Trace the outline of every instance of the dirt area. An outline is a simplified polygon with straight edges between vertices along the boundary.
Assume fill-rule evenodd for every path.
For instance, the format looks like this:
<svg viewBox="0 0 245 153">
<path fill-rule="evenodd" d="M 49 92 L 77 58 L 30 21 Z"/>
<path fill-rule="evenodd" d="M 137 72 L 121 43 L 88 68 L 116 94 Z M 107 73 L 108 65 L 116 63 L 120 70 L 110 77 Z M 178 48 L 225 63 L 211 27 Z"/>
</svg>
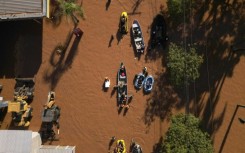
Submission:
<svg viewBox="0 0 245 153">
<path fill-rule="evenodd" d="M 239 34 L 244 34 L 241 27 L 245 24 L 244 5 L 236 1 L 227 3 L 221 2 L 200 5 L 199 12 L 194 12 L 200 16 L 195 16 L 192 27 L 188 24 L 188 32 L 187 41 L 199 45 L 200 52 L 204 57 L 204 63 L 201 69 L 201 78 L 191 85 L 189 90 L 176 91 L 168 84 L 166 72 L 166 55 L 167 49 L 159 48 L 146 53 L 139 58 L 135 57 L 130 32 L 121 39 L 117 35 L 120 12 L 127 11 L 129 15 L 129 23 L 130 27 L 134 19 L 138 20 L 142 28 L 146 45 L 150 37 L 150 27 L 156 14 L 167 8 L 165 0 L 132 0 L 128 1 L 114 0 L 110 4 L 105 1 L 83 1 L 83 5 L 86 15 L 86 20 L 80 19 L 78 27 L 82 29 L 84 33 L 81 39 L 76 39 L 74 34 L 71 38 L 68 49 L 63 56 L 57 55 L 54 50 L 57 45 L 65 43 L 71 37 L 70 33 L 74 26 L 69 18 L 63 17 L 59 25 L 54 25 L 50 20 L 22 22 L 11 24 L 11 26 L 25 25 L 15 29 L 22 29 L 8 34 L 5 30 L 6 40 L 17 43 L 6 43 L 3 48 L 4 52 L 0 62 L 1 76 L 0 83 L 5 86 L 1 94 L 5 99 L 12 99 L 15 76 L 35 77 L 35 98 L 31 104 L 34 109 L 33 116 L 29 130 L 38 131 L 41 125 L 41 111 L 47 99 L 48 92 L 52 90 L 56 92 L 56 103 L 61 107 L 60 134 L 57 141 L 44 143 L 47 144 L 76 146 L 76 152 L 106 152 L 115 146 L 108 147 L 112 135 L 119 139 L 124 139 L 128 150 L 132 138 L 140 144 L 145 152 L 156 152 L 154 146 L 168 129 L 169 115 L 188 111 L 200 117 L 203 122 L 203 126 L 212 136 L 216 153 L 223 149 L 222 152 L 242 152 L 242 145 L 245 135 L 244 125 L 239 122 L 238 117 L 245 118 L 243 108 L 239 108 L 235 116 L 226 140 L 224 138 L 237 105 L 245 105 L 243 92 L 245 91 L 243 69 L 245 65 L 245 59 L 242 52 L 230 52 L 230 45 L 235 44 L 240 40 Z M 128 76 L 128 90 L 133 96 L 130 109 L 117 112 L 116 92 L 112 87 L 106 92 L 102 89 L 104 77 L 109 77 L 111 81 L 111 86 L 116 85 L 117 72 L 122 61 L 126 65 Z M 148 67 L 149 73 L 153 75 L 156 81 L 153 93 L 145 94 L 141 91 L 135 91 L 133 84 L 134 76 L 141 71 L 144 66 Z M 171 41 L 176 42 L 182 39 L 183 29 L 173 29 L 171 21 L 165 13 L 168 26 L 167 32 Z M 9 122 L 10 118 L 7 113 L 4 128 L 11 128 Z M 186 108 L 186 95 L 189 91 L 190 107 Z M 1 23 L 0 26 L 11 27 Z M 110 41 L 112 34 L 115 38 Z M 224 14 L 219 12 L 224 9 Z M 15 37 L 10 37 L 12 33 Z"/>
</svg>

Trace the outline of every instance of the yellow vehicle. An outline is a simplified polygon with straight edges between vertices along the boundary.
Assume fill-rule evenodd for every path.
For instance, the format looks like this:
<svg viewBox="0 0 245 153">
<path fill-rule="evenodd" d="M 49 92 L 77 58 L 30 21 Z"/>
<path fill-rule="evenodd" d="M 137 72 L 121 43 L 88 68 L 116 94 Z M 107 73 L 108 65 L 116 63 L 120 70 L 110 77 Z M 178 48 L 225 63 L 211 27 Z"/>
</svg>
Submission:
<svg viewBox="0 0 245 153">
<path fill-rule="evenodd" d="M 116 147 L 114 151 L 116 153 L 126 153 L 126 148 L 124 140 L 118 140 L 116 144 Z"/>
<path fill-rule="evenodd" d="M 32 110 L 33 110 L 29 104 L 28 106 L 28 103 L 21 97 L 16 98 L 14 101 L 12 101 L 8 102 L 8 112 L 11 112 L 12 114 L 12 118 L 15 126 L 24 126 L 26 127 L 30 125 L 30 119 L 32 115 Z"/>
<path fill-rule="evenodd" d="M 119 29 L 122 34 L 127 34 L 128 32 L 128 17 L 127 12 L 122 12 L 121 17 L 120 15 L 120 20 Z"/>
</svg>

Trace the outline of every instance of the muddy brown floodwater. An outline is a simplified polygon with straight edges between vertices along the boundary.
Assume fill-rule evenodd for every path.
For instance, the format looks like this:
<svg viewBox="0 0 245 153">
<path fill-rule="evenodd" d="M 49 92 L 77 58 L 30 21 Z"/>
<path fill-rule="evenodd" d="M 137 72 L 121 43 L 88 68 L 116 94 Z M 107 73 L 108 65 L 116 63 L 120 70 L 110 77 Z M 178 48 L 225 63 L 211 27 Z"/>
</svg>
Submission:
<svg viewBox="0 0 245 153">
<path fill-rule="evenodd" d="M 167 9 L 165 0 L 112 0 L 110 3 L 106 1 L 82 1 L 86 16 L 86 20 L 79 19 L 78 27 L 84 32 L 80 40 L 69 34 L 75 26 L 69 18 L 64 17 L 59 25 L 55 26 L 52 22 L 46 19 L 31 24 L 41 25 L 34 31 L 23 26 L 24 31 L 30 30 L 32 34 L 25 36 L 24 32 L 18 32 L 13 38 L 7 37 L 9 41 L 13 39 L 23 46 L 21 50 L 5 45 L 5 48 L 11 48 L 12 53 L 6 52 L 2 58 L 2 68 L 0 81 L 5 86 L 1 94 L 6 99 L 11 99 L 14 85 L 13 77 L 17 75 L 26 76 L 35 75 L 35 98 L 31 104 L 34 109 L 33 116 L 29 130 L 38 131 L 41 125 L 41 116 L 42 106 L 46 103 L 49 90 L 56 91 L 56 104 L 61 107 L 60 130 L 57 141 L 43 143 L 46 144 L 76 146 L 76 152 L 81 153 L 107 152 L 113 150 L 115 144 L 109 147 L 110 140 L 113 135 L 118 139 L 124 139 L 128 150 L 132 138 L 141 145 L 145 153 L 155 152 L 153 146 L 159 142 L 160 137 L 164 135 L 168 128 L 170 115 L 185 111 L 184 97 L 179 96 L 167 82 L 165 73 L 166 49 L 159 48 L 155 55 L 147 52 L 139 58 L 135 56 L 130 32 L 121 39 L 117 33 L 120 13 L 127 10 L 129 16 L 129 28 L 135 18 L 141 25 L 146 45 L 150 37 L 150 27 L 154 17 L 158 14 L 161 8 Z M 237 60 L 232 65 L 232 75 L 228 74 L 221 80 L 222 84 L 215 80 L 217 75 L 215 70 L 219 71 L 223 68 L 217 67 L 210 52 L 205 58 L 202 78 L 196 82 L 195 90 L 189 92 L 198 93 L 195 98 L 191 97 L 190 112 L 195 114 L 204 120 L 205 126 L 212 135 L 215 152 L 219 152 L 222 142 L 224 142 L 223 152 L 233 152 L 242 153 L 245 136 L 244 124 L 239 123 L 238 118 L 245 118 L 245 112 L 243 108 L 239 108 L 225 141 L 223 141 L 237 104 L 244 105 L 245 95 L 244 77 L 245 57 L 240 55 L 234 55 Z M 117 112 L 116 91 L 112 89 L 117 79 L 117 72 L 121 62 L 125 64 L 128 76 L 128 92 L 133 95 L 129 110 Z M 149 94 L 144 94 L 142 90 L 138 91 L 134 89 L 133 82 L 135 75 L 140 72 L 145 65 L 156 80 L 154 91 Z M 210 105 L 210 90 L 206 87 L 209 82 L 221 87 L 215 100 L 214 105 Z M 64 56 L 56 54 L 54 50 L 57 45 L 65 43 L 70 37 L 70 41 Z M 108 91 L 102 90 L 105 76 L 110 78 L 111 86 Z M 224 36 L 221 40 L 226 40 L 228 45 L 234 38 Z M 8 57 L 15 61 L 14 54 L 18 57 L 16 62 L 3 61 Z M 216 46 L 219 51 L 227 53 L 227 48 Z M 11 118 L 7 114 L 4 124 L 8 128 L 7 119 Z M 207 67 L 211 70 L 207 77 Z M 170 32 L 175 30 L 168 27 Z M 201 36 L 206 32 L 201 31 Z M 20 38 L 28 38 L 27 41 Z M 27 49 L 26 45 L 33 49 Z M 196 36 L 197 42 L 200 37 Z"/>
</svg>

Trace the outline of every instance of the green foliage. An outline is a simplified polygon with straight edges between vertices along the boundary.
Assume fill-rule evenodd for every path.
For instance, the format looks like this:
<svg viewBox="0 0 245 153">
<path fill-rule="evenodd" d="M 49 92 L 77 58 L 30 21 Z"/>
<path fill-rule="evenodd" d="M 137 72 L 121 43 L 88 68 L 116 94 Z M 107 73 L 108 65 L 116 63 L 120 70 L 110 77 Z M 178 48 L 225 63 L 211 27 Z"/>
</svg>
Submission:
<svg viewBox="0 0 245 153">
<path fill-rule="evenodd" d="M 171 124 L 169 128 L 166 136 L 164 141 L 162 145 L 162 152 L 169 153 L 213 153 L 214 151 L 211 141 L 210 137 L 207 132 L 203 132 L 200 128 L 200 120 L 194 116 L 190 114 L 181 114 L 174 116 L 171 120 Z"/>
<path fill-rule="evenodd" d="M 183 10 L 182 1 L 184 0 L 169 0 L 167 1 L 168 11 L 171 17 L 176 18 L 178 18 L 183 15 Z"/>
<path fill-rule="evenodd" d="M 62 0 L 57 0 L 59 4 L 59 6 L 63 15 L 72 16 L 73 18 L 75 12 L 77 14 L 81 17 L 84 18 L 84 12 L 81 6 L 77 5 L 75 2 L 75 0 L 66 0 L 68 1 Z"/>
<path fill-rule="evenodd" d="M 174 21 L 180 23 L 184 16 L 184 10 L 187 18 L 190 11 L 190 8 L 192 4 L 191 2 L 193 1 L 190 0 L 168 0 L 167 2 L 168 10 L 169 14 L 172 19 L 174 19 Z"/>
<path fill-rule="evenodd" d="M 177 46 L 176 44 L 172 43 L 171 43 L 169 47 L 169 53 L 167 58 L 168 60 L 167 67 L 168 67 L 170 71 L 170 76 L 172 84 L 178 87 L 184 85 L 185 81 L 188 83 L 197 79 L 199 76 L 200 75 L 198 70 L 200 66 L 203 62 L 203 60 L 202 56 L 198 56 L 196 53 L 196 49 L 192 47 L 188 48 L 188 49 L 186 52 L 183 47 Z"/>
<path fill-rule="evenodd" d="M 185 53 L 182 48 L 176 45 L 171 43 L 169 47 L 168 61 L 167 66 L 170 70 L 170 77 L 173 84 L 178 86 L 182 84 L 183 84 L 185 72 Z"/>
</svg>

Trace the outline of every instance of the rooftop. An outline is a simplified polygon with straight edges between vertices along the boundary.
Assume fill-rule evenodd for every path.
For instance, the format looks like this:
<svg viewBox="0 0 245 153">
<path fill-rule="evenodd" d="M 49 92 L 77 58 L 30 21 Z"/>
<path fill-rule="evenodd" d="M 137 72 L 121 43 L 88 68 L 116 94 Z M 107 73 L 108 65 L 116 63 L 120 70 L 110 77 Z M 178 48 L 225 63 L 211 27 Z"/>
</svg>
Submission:
<svg viewBox="0 0 245 153">
<path fill-rule="evenodd" d="M 75 153 L 75 146 L 51 146 L 41 145 L 41 138 L 39 133 L 38 132 L 34 132 L 27 130 L 0 130 L 0 153 Z"/>
<path fill-rule="evenodd" d="M 15 19 L 26 18 L 40 18 L 46 15 L 46 5 L 49 0 L 1 0 L 0 3 L 0 21 L 3 20 Z"/>
<path fill-rule="evenodd" d="M 8 130 L 1 130 L 0 133 L 0 152 L 3 153 L 9 152 L 18 153 L 31 153 L 32 147 L 32 131 L 26 131 Z"/>
</svg>

